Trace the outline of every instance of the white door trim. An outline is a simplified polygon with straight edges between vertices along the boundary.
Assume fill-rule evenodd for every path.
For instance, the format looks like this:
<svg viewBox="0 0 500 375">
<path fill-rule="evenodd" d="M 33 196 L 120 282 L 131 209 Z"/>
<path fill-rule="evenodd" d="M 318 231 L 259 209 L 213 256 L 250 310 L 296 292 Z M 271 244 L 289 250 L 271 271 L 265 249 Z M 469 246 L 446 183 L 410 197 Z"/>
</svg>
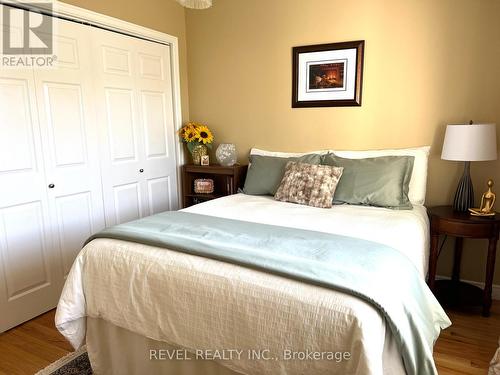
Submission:
<svg viewBox="0 0 500 375">
<path fill-rule="evenodd" d="M 112 17 L 58 1 L 54 1 L 52 10 L 47 9 L 43 4 L 30 3 L 30 9 L 36 10 L 37 8 L 50 14 L 75 21 L 100 27 L 113 31 L 164 44 L 170 45 L 171 76 L 173 99 L 174 123 L 175 131 L 178 131 L 182 126 L 182 115 L 180 85 L 179 55 L 178 46 L 178 38 L 174 36 L 138 25 Z M 184 158 L 184 151 L 179 142 L 175 142 L 176 154 L 178 194 L 178 201 L 179 207 L 182 207 L 181 198 L 181 168 Z"/>
</svg>

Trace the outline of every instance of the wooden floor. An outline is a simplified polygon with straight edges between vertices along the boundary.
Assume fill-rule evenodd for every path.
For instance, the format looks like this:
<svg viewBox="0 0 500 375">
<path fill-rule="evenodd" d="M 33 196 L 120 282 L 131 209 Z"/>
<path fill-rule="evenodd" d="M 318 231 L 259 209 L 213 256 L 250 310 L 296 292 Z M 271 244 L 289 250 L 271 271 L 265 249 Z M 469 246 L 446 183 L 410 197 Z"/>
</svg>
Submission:
<svg viewBox="0 0 500 375">
<path fill-rule="evenodd" d="M 4 333 L 0 334 L 0 375 L 33 374 L 73 350 L 71 346 L 56 329 L 54 323 L 55 310 L 52 310 L 47 313 L 31 320 Z"/>
<path fill-rule="evenodd" d="M 500 301 L 493 301 L 491 316 L 487 318 L 483 317 L 478 314 L 462 313 L 448 311 L 448 315 L 453 323 L 451 327 L 442 332 L 434 348 L 434 356 L 440 375 L 457 374 L 477 374 L 486 375 L 489 363 L 497 349 L 500 333 Z"/>
<path fill-rule="evenodd" d="M 434 355 L 440 375 L 457 374 L 487 374 L 488 365 L 497 348 L 500 331 L 500 301 L 494 301 L 491 317 L 485 318 L 480 315 L 454 312 L 448 312 L 454 325 L 442 333 L 435 347 Z M 0 335 L 0 375 L 33 374 L 71 351 L 71 347 L 58 332 L 54 326 L 54 310 L 49 312 L 4 333 Z"/>
</svg>

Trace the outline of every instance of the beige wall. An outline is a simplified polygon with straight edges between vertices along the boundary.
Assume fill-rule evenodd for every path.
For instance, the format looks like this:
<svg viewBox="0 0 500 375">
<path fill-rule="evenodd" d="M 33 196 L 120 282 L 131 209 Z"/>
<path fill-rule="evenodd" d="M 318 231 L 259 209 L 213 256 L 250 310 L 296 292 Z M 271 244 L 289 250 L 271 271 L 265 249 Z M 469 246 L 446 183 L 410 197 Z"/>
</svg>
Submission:
<svg viewBox="0 0 500 375">
<path fill-rule="evenodd" d="M 185 9 L 174 0 L 144 0 L 140 1 L 128 0 L 63 0 L 63 2 L 133 23 L 178 37 L 181 92 L 182 116 L 184 120 L 188 120 L 189 114 L 187 65 L 186 42 Z"/>
<path fill-rule="evenodd" d="M 450 203 L 461 169 L 460 163 L 440 161 L 439 156 L 446 123 L 483 122 L 500 122 L 500 3 L 496 0 L 361 0 L 348 2 L 337 0 L 216 0 L 210 10 L 186 12 L 188 55 L 190 119 L 207 123 L 214 130 L 217 141 L 236 143 L 241 161 L 245 159 L 251 146 L 284 151 L 304 151 L 324 148 L 359 149 L 419 146 L 429 144 L 433 146 L 429 169 L 428 205 Z M 291 46 L 354 40 L 366 40 L 362 107 L 291 109 Z M 484 243 L 468 241 L 469 249 L 464 256 L 463 275 L 465 279 L 482 280 L 484 264 Z M 492 176 L 500 183 L 499 162 L 473 163 L 472 172 L 478 194 L 483 189 L 486 178 Z M 450 250 L 443 254 L 440 272 L 445 273 L 450 266 Z M 500 284 L 500 260 L 497 265 L 496 283 Z"/>
<path fill-rule="evenodd" d="M 497 21 L 500 11 L 500 3 L 495 0 L 364 0 L 353 2 L 334 0 L 216 0 L 212 9 L 201 11 L 186 11 L 173 0 L 66 0 L 65 2 L 170 34 L 179 37 L 182 112 L 183 118 L 206 122 L 213 128 L 218 141 L 236 143 L 243 162 L 252 146 L 287 151 L 326 148 L 356 149 L 402 147 L 430 144 L 434 147 L 429 168 L 428 205 L 450 203 L 461 170 L 459 163 L 440 161 L 439 156 L 445 124 L 466 122 L 470 119 L 500 123 L 500 25 Z M 291 47 L 296 46 L 358 39 L 366 40 L 363 98 L 363 107 L 291 109 Z M 462 277 L 481 281 L 485 257 L 484 243 L 468 241 L 469 248 L 464 257 Z M 496 162 L 473 163 L 472 173 L 478 196 L 486 179 L 491 176 L 500 183 L 500 164 Z M 440 263 L 440 273 L 447 273 L 450 267 L 450 252 L 447 248 Z M 500 262 L 498 262 L 495 282 L 500 285 Z"/>
</svg>

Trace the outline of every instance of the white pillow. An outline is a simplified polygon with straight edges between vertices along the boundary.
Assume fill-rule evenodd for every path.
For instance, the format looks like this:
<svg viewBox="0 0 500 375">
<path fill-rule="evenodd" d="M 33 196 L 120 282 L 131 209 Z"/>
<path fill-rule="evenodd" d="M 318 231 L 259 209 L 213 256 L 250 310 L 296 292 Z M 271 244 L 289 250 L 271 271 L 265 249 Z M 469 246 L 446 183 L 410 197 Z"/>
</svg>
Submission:
<svg viewBox="0 0 500 375">
<path fill-rule="evenodd" d="M 315 151 L 299 153 L 294 153 L 278 152 L 262 150 L 257 148 L 252 148 L 250 152 L 250 155 L 259 155 L 263 156 L 280 157 L 284 158 L 293 157 L 298 157 L 309 154 L 318 154 L 323 155 L 328 153 L 329 151 L 327 150 Z"/>
<path fill-rule="evenodd" d="M 343 151 L 331 150 L 329 151 L 340 157 L 353 159 L 357 159 L 386 156 L 415 156 L 414 163 L 411 179 L 409 186 L 409 199 L 413 205 L 423 205 L 425 202 L 427 179 L 428 158 L 430 150 L 430 146 L 423 146 L 423 147 L 400 149 L 372 150 L 362 151 Z"/>
<path fill-rule="evenodd" d="M 331 152 L 341 157 L 353 159 L 358 159 L 385 156 L 415 156 L 413 170 L 409 186 L 409 198 L 412 204 L 417 205 L 423 205 L 425 202 L 427 179 L 427 175 L 428 159 L 430 150 L 430 146 L 423 146 L 414 148 L 398 149 L 367 150 L 365 151 L 351 151 L 345 150 L 341 151 L 333 150 L 324 150 L 299 153 L 291 153 L 267 151 L 255 148 L 251 148 L 250 155 L 258 155 L 280 157 L 297 157 L 308 154 L 318 154 L 323 155 Z"/>
</svg>

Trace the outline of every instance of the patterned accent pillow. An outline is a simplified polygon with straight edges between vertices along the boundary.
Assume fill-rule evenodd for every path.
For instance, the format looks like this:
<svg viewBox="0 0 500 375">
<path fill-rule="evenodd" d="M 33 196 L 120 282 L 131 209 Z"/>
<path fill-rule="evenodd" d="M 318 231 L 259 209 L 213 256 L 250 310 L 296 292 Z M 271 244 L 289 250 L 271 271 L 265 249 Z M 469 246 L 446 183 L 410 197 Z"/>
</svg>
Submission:
<svg viewBox="0 0 500 375">
<path fill-rule="evenodd" d="M 343 167 L 338 167 L 322 165 L 316 165 L 290 161 L 286 164 L 286 169 L 280 185 L 274 197 L 276 200 L 307 205 L 322 208 L 331 208 L 333 196 L 343 171 Z"/>
</svg>

